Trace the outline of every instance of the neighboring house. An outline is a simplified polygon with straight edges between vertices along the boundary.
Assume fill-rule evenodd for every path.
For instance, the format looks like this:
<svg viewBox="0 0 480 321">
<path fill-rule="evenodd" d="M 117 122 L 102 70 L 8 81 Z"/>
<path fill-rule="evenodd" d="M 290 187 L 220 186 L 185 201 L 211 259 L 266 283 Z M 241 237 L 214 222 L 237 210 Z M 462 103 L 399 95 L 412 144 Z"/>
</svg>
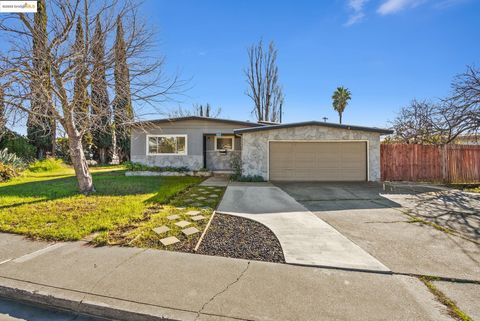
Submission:
<svg viewBox="0 0 480 321">
<path fill-rule="evenodd" d="M 384 129 L 334 124 L 315 121 L 285 124 L 265 124 L 195 116 L 185 117 L 138 122 L 132 129 L 131 150 L 131 161 L 148 165 L 163 166 L 185 166 L 193 170 L 204 168 L 214 171 L 231 171 L 230 160 L 235 154 L 242 158 L 242 175 L 259 175 L 268 180 L 329 181 L 380 181 L 380 136 L 393 133 Z"/>
</svg>

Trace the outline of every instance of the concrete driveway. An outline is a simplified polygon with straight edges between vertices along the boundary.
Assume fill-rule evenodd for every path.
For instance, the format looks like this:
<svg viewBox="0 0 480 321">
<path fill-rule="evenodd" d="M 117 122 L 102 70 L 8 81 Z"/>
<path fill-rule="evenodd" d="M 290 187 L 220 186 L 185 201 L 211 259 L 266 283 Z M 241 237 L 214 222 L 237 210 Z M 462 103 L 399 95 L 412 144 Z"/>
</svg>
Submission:
<svg viewBox="0 0 480 321">
<path fill-rule="evenodd" d="M 279 188 L 268 183 L 260 184 L 237 183 L 229 185 L 219 206 L 217 212 L 252 219 L 265 225 L 275 234 L 281 244 L 286 262 L 293 264 L 383 272 L 389 272 L 389 269 L 361 248 L 340 233 L 330 225 L 320 219 L 290 196 Z"/>
<path fill-rule="evenodd" d="M 419 274 L 473 280 L 480 280 L 480 247 L 474 231 L 480 215 L 480 206 L 476 201 L 477 196 L 455 191 L 426 186 L 398 184 L 385 186 L 375 183 L 275 183 L 281 188 L 321 219 L 328 223 L 341 233 L 370 253 L 394 272 Z M 442 231 L 434 227 L 445 226 L 460 231 L 470 231 L 459 236 Z M 457 227 L 467 215 L 470 220 L 464 220 L 464 228 Z M 457 206 L 445 199 L 452 199 L 461 204 Z M 422 220 L 439 225 L 421 224 Z M 442 224 L 442 219 L 452 224 L 447 226 Z M 414 221 L 406 212 L 418 218 Z"/>
</svg>

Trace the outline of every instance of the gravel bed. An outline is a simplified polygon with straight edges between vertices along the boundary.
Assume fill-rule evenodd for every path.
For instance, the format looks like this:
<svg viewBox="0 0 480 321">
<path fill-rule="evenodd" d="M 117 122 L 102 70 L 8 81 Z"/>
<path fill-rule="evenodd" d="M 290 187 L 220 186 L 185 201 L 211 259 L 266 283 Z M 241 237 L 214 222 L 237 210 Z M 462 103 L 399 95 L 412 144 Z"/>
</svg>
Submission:
<svg viewBox="0 0 480 321">
<path fill-rule="evenodd" d="M 197 253 L 202 254 L 262 261 L 285 263 L 282 249 L 280 244 L 273 232 L 262 224 L 249 219 L 229 215 L 219 214 L 215 214 L 211 224 L 197 252 Z"/>
</svg>

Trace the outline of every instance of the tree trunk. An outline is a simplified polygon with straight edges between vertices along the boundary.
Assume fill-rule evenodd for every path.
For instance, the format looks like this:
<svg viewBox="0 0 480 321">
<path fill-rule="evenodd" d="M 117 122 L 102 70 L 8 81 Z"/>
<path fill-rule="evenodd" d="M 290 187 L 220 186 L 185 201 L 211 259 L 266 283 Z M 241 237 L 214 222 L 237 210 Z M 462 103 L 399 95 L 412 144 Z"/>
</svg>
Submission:
<svg viewBox="0 0 480 321">
<path fill-rule="evenodd" d="M 106 148 L 99 148 L 98 152 L 99 154 L 99 160 L 101 164 L 106 164 Z"/>
<path fill-rule="evenodd" d="M 342 124 L 342 113 L 339 113 L 339 123 Z"/>
<path fill-rule="evenodd" d="M 37 150 L 37 159 L 39 159 L 40 160 L 45 158 L 45 151 L 43 147 L 38 147 Z"/>
<path fill-rule="evenodd" d="M 83 150 L 82 141 L 81 137 L 77 136 L 69 135 L 69 140 L 68 138 L 71 159 L 75 172 L 79 188 L 81 193 L 87 194 L 95 192 L 92 177 L 89 171 L 86 158 Z"/>
</svg>

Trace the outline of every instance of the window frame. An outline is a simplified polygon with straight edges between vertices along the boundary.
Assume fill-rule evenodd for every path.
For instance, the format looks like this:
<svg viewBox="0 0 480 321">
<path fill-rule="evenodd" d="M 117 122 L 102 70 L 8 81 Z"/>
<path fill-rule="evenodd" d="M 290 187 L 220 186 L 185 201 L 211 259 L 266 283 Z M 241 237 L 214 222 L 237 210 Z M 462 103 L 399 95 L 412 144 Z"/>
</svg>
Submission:
<svg viewBox="0 0 480 321">
<path fill-rule="evenodd" d="M 215 136 L 214 145 L 214 150 L 217 151 L 234 151 L 235 149 L 235 136 L 233 135 L 226 135 L 224 136 Z M 232 140 L 232 148 L 230 149 L 218 149 L 217 146 L 217 142 L 218 138 L 222 139 L 223 138 L 231 138 Z"/>
<path fill-rule="evenodd" d="M 184 134 L 164 134 L 160 135 L 146 135 L 146 155 L 159 156 L 184 156 L 188 155 L 188 135 Z M 165 137 L 169 138 L 174 137 L 176 138 L 181 137 L 185 138 L 185 149 L 184 153 L 150 153 L 149 148 L 149 139 L 152 138 L 158 138 L 160 137 Z"/>
</svg>

